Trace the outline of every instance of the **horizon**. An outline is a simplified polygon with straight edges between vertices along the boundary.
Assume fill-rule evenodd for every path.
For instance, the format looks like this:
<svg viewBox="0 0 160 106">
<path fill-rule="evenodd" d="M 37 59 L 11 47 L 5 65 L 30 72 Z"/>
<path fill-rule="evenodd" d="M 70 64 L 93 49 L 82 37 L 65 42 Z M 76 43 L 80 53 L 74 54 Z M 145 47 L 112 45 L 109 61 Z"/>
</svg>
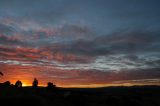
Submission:
<svg viewBox="0 0 160 106">
<path fill-rule="evenodd" d="M 139 86 L 137 87 L 151 86 L 160 86 L 160 84 L 146 84 L 148 85 L 144 84 L 92 84 L 90 85 L 74 85 L 62 86 L 64 85 L 57 86 L 56 84 L 56 87 L 61 88 L 101 88 L 116 87 L 132 87 Z M 30 84 L 24 83 L 22 81 L 22 87 L 31 87 L 34 85 Z M 45 84 L 41 84 L 39 85 L 38 83 L 38 87 L 41 87 L 39 88 L 43 87 L 47 87 L 49 85 Z M 10 87 L 11 86 L 15 86 L 15 83 L 11 83 Z M 1 82 L 3 83 L 0 83 L 1 84 L 5 83 L 6 82 Z"/>
<path fill-rule="evenodd" d="M 126 87 L 141 86 L 160 86 L 160 84 L 155 84 L 149 83 L 151 84 L 144 84 L 136 83 L 138 84 L 134 83 L 135 84 L 131 83 L 122 83 L 124 84 L 121 83 L 119 84 L 97 84 L 83 85 L 65 85 L 67 86 L 62 85 L 58 85 L 58 87 L 56 84 L 56 87 L 65 88 L 96 88 L 111 87 L 123 87 L 121 86 Z M 33 86 L 32 83 L 28 83 L 22 82 L 22 87 L 32 87 Z M 47 87 L 47 83 L 45 84 L 40 83 L 39 85 L 38 83 L 38 87 Z M 16 82 L 11 82 L 11 85 L 15 85 Z M 1 82 L 3 83 L 7 82 L 5 81 L 6 82 Z M 54 82 L 53 84 L 55 84 Z"/>
<path fill-rule="evenodd" d="M 42 1 L 34 0 L 0 0 L 0 71 L 5 75 L 0 77 L 0 83 L 7 81 L 14 83 L 18 80 L 22 81 L 26 86 L 31 85 L 34 78 L 39 79 L 39 85 L 45 85 L 49 82 L 53 82 L 55 85 L 64 87 L 68 86 L 83 87 L 94 87 L 112 85 L 116 86 L 121 85 L 127 86 L 130 85 L 160 85 L 160 15 L 159 13 L 160 9 L 160 0 L 136 0 L 132 1 L 126 0 L 54 0 L 40 0 Z"/>
</svg>

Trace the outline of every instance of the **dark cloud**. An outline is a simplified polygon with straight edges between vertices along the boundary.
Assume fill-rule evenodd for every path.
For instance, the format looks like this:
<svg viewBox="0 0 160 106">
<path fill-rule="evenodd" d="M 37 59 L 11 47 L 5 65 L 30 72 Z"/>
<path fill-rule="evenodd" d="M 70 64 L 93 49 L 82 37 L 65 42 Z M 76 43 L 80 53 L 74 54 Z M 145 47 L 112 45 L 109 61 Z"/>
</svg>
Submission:
<svg viewBox="0 0 160 106">
<path fill-rule="evenodd" d="M 80 41 L 76 41 L 69 43 L 71 44 L 58 44 L 48 47 L 53 51 L 59 51 L 65 54 L 65 53 L 69 53 L 77 55 L 95 56 L 94 55 L 96 56 L 101 55 L 111 54 L 109 50 L 108 50 L 103 47 L 97 47 L 100 45 L 95 44 L 91 41 L 92 42 L 88 41 L 78 40 Z"/>
<path fill-rule="evenodd" d="M 118 55 L 122 54 L 125 56 L 121 59 L 127 58 L 131 61 L 138 62 L 142 62 L 142 61 L 146 62 L 146 60 L 142 59 L 139 58 L 139 55 L 144 55 L 147 53 L 159 53 L 160 49 L 156 47 L 160 45 L 159 43 L 160 37 L 158 37 L 159 33 L 158 31 L 126 31 L 122 32 L 120 31 L 109 35 L 96 37 L 93 37 L 89 39 L 88 38 L 84 39 L 85 37 L 82 39 L 78 39 L 73 37 L 73 39 L 68 41 L 65 44 L 64 42 L 52 43 L 52 38 L 48 37 L 47 37 L 50 31 L 49 29 L 49 31 L 45 29 L 46 30 L 41 30 L 38 32 L 36 32 L 37 35 L 39 39 L 47 39 L 48 43 L 43 43 L 39 45 L 36 46 L 38 46 L 38 50 L 34 53 L 30 52 L 30 50 L 26 48 L 26 51 L 22 51 L 22 54 L 18 53 L 17 57 L 22 58 L 22 57 L 27 58 L 28 58 L 28 56 L 40 58 L 53 59 L 63 62 L 73 62 L 86 63 L 91 62 L 91 63 L 99 56 Z M 29 41 L 26 43 L 12 37 L 8 37 L 4 35 L 0 37 L 1 37 L 0 42 L 3 45 L 13 45 L 27 47 L 27 46 L 34 50 L 33 44 L 34 45 L 38 44 L 36 42 L 29 42 Z M 69 32 L 72 32 L 74 28 L 78 29 L 73 33 L 82 33 L 80 32 L 87 34 L 89 30 L 86 28 L 84 29 L 80 27 L 77 27 L 73 26 Z M 134 65 L 133 63 L 125 63 L 127 64 Z M 34 34 L 36 34 L 34 32 L 30 32 Z M 17 53 L 17 49 L 16 52 L 14 53 Z M 53 39 L 54 41 L 54 36 Z M 0 50 L 3 51 L 5 50 Z"/>
<path fill-rule="evenodd" d="M 84 55 L 97 56 L 103 55 L 120 54 L 131 54 L 138 53 L 142 54 L 147 52 L 148 53 L 155 52 L 153 53 L 158 53 L 160 50 L 158 47 L 159 46 L 160 46 L 159 40 L 160 42 L 159 32 L 157 31 L 150 31 L 152 32 L 146 31 L 133 31 L 129 32 L 121 32 L 110 34 L 112 35 L 101 36 L 94 38 L 95 37 L 88 39 L 77 40 L 71 41 L 67 44 L 63 44 L 59 43 L 47 46 L 53 51 L 59 51 L 63 53 L 68 53 L 80 55 Z M 135 57 L 130 57 L 133 58 L 137 58 Z"/>
<path fill-rule="evenodd" d="M 102 45 L 109 46 L 111 50 L 112 49 L 114 52 L 121 53 L 125 53 L 129 52 L 127 53 L 142 52 L 151 52 L 149 51 L 153 52 L 156 51 L 154 52 L 159 52 L 159 49 L 157 49 L 157 46 L 160 45 L 159 42 L 160 38 L 159 35 L 158 37 L 159 33 L 158 31 L 130 31 L 128 32 L 120 32 L 111 34 L 111 35 L 98 38 L 97 38 L 95 42 L 97 42 L 101 44 Z"/>
<path fill-rule="evenodd" d="M 121 75 L 123 80 L 127 80 L 142 79 L 146 79 L 159 78 L 160 74 L 159 68 L 150 68 L 146 69 L 137 69 L 122 71 L 118 74 Z"/>
<path fill-rule="evenodd" d="M 79 25 L 81 24 L 78 25 L 74 24 L 76 25 L 73 24 L 69 25 L 71 24 L 67 24 L 65 25 L 60 29 L 59 34 L 59 35 L 64 36 L 71 36 L 77 38 L 86 37 L 84 38 L 89 37 L 91 37 L 91 34 L 93 34 L 93 30 L 92 32 L 91 29 L 88 27 L 84 25 Z"/>
<path fill-rule="evenodd" d="M 145 61 L 145 64 L 149 66 L 156 67 L 160 67 L 160 58 L 156 60 L 151 60 Z"/>
<path fill-rule="evenodd" d="M 4 36 L 0 36 L 0 44 L 3 45 L 10 45 L 14 46 L 19 45 L 21 46 L 28 45 L 23 42 L 16 39 L 15 40 L 13 36 L 13 38 L 11 37 Z"/>
<path fill-rule="evenodd" d="M 11 35 L 11 36 L 17 31 L 12 27 L 7 25 L 1 24 L 0 25 L 0 33 L 2 34 Z"/>
</svg>

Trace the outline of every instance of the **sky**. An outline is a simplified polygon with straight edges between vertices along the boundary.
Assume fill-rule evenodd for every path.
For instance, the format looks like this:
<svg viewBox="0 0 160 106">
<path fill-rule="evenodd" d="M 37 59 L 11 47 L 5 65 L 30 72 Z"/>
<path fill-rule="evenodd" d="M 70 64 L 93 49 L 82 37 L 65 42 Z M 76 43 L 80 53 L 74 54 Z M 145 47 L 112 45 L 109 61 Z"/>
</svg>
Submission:
<svg viewBox="0 0 160 106">
<path fill-rule="evenodd" d="M 13 83 L 18 80 L 22 81 L 24 85 L 31 85 L 34 78 L 38 79 L 40 85 L 44 85 L 48 82 L 52 82 L 58 86 L 67 87 L 90 87 L 122 85 L 160 85 L 160 5 L 160 0 L 0 0 L 0 71 L 3 72 L 4 76 L 0 76 L 0 82 L 9 81 Z"/>
</svg>

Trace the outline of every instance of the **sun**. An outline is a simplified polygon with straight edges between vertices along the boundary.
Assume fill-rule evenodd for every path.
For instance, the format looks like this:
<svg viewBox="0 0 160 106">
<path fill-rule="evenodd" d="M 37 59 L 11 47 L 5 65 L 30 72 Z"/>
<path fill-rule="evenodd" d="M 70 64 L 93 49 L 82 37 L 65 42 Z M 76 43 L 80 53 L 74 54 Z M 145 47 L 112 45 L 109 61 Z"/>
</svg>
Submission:
<svg viewBox="0 0 160 106">
<path fill-rule="evenodd" d="M 30 85 L 26 83 L 23 83 L 22 86 L 25 87 Z"/>
</svg>

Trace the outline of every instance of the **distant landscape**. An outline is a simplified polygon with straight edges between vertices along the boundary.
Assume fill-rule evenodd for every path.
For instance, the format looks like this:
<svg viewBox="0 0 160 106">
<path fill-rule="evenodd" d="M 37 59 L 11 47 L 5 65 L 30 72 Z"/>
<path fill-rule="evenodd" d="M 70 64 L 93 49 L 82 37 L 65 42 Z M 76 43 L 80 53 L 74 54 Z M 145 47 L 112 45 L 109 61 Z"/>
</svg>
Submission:
<svg viewBox="0 0 160 106">
<path fill-rule="evenodd" d="M 160 86 L 141 86 L 123 87 L 125 86 L 113 87 L 93 88 L 60 88 L 54 87 L 56 88 L 40 87 L 35 88 L 33 87 L 17 87 L 13 85 L 9 86 L 5 86 L 1 83 L 0 90 L 0 105 L 3 106 L 54 106 L 160 106 L 160 100 L 159 102 L 160 94 Z"/>
</svg>

